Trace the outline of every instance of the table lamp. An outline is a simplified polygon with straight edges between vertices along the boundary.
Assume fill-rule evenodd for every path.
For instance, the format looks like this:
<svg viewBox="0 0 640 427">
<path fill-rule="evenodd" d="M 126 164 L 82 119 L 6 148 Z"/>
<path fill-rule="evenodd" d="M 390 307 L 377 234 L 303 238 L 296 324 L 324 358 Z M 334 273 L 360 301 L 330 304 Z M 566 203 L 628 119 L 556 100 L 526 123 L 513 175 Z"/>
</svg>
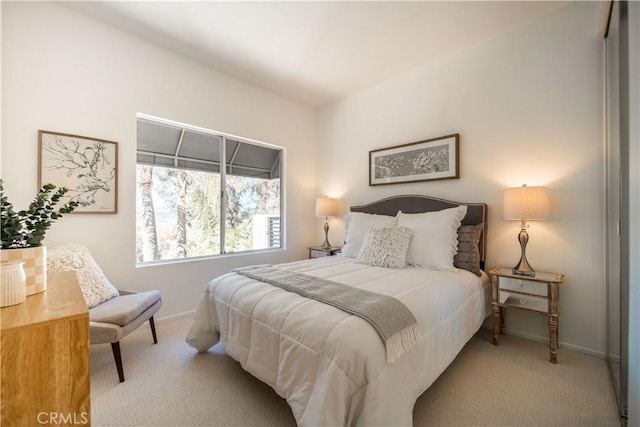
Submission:
<svg viewBox="0 0 640 427">
<path fill-rule="evenodd" d="M 321 247 L 324 249 L 329 249 L 332 247 L 328 240 L 328 233 L 329 229 L 328 218 L 330 216 L 337 216 L 340 211 L 340 205 L 336 199 L 327 197 L 317 198 L 316 202 L 315 215 L 318 217 L 324 217 L 325 219 L 324 229 L 325 233 L 325 238 L 324 242 Z"/>
<path fill-rule="evenodd" d="M 527 231 L 528 226 L 527 220 L 545 220 L 549 218 L 549 201 L 547 187 L 536 186 L 530 187 L 523 185 L 522 187 L 510 188 L 504 191 L 503 208 L 503 218 L 506 220 L 520 220 L 520 230 L 518 238 L 521 248 L 521 258 L 517 265 L 513 268 L 512 273 L 516 275 L 529 276 L 535 276 L 535 271 L 528 262 L 526 256 L 526 247 L 529 237 Z"/>
</svg>

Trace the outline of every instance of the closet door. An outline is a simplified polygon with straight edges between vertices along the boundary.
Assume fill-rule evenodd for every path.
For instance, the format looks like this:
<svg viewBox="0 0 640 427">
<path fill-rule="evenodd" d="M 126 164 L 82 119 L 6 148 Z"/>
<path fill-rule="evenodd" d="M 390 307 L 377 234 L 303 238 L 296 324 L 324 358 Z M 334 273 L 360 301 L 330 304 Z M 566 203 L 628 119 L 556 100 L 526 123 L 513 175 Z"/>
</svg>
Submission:
<svg viewBox="0 0 640 427">
<path fill-rule="evenodd" d="M 607 356 L 617 394 L 622 425 L 640 426 L 640 3 L 635 1 L 615 1 L 613 5 L 606 42 L 607 62 L 607 235 L 607 301 L 608 337 Z"/>
<path fill-rule="evenodd" d="M 620 194 L 621 198 L 620 217 L 620 292 L 621 302 L 620 333 L 621 353 L 620 408 L 624 425 L 640 426 L 640 4 L 636 1 L 625 1 L 620 3 L 619 23 L 620 31 L 620 62 L 620 163 L 621 179 Z"/>
<path fill-rule="evenodd" d="M 612 6 L 611 16 L 606 39 L 606 54 L 607 130 L 607 229 L 607 357 L 616 394 L 618 400 L 619 408 L 623 408 L 621 392 L 621 302 L 620 273 L 621 269 L 620 240 L 621 175 L 620 152 L 620 33 L 619 25 L 620 11 L 620 3 L 616 1 Z"/>
</svg>

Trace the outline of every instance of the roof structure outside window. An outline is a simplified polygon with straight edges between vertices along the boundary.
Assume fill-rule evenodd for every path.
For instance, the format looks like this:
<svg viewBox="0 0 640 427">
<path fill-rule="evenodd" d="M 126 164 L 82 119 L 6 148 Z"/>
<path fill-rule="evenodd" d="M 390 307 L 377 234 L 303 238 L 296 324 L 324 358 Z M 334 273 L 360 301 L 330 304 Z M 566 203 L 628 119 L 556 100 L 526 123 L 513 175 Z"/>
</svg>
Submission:
<svg viewBox="0 0 640 427">
<path fill-rule="evenodd" d="M 225 142 L 226 175 L 231 175 L 269 179 L 275 179 L 280 177 L 280 168 L 281 150 L 243 141 L 238 138 L 234 138 L 167 123 L 139 118 L 137 129 L 137 163 L 150 165 L 216 172 L 220 172 L 220 145 Z"/>
</svg>

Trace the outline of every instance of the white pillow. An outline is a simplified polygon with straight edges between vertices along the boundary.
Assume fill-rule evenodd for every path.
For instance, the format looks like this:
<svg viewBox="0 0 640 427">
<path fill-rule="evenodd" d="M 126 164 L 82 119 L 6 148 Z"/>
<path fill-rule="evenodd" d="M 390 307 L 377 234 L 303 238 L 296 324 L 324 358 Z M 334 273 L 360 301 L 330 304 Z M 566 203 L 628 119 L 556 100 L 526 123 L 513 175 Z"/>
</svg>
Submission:
<svg viewBox="0 0 640 427">
<path fill-rule="evenodd" d="M 398 226 L 407 227 L 413 231 L 413 236 L 408 250 L 407 259 L 408 264 L 446 271 L 455 271 L 456 269 L 453 264 L 454 257 L 457 252 L 457 230 L 466 214 L 467 206 L 462 205 L 457 207 L 434 212 L 415 214 L 406 214 L 397 212 Z"/>
<path fill-rule="evenodd" d="M 396 217 L 392 216 L 369 214 L 357 212 L 351 212 L 347 226 L 347 230 L 345 239 L 345 243 L 342 249 L 342 255 L 351 258 L 356 258 L 359 254 L 365 235 L 370 228 L 392 227 L 396 225 Z"/>
<path fill-rule="evenodd" d="M 119 295 L 118 290 L 111 284 L 95 261 L 86 247 L 78 244 L 69 244 L 56 247 L 48 251 L 47 258 L 47 268 L 49 272 L 66 271 L 75 271 L 82 292 L 87 306 L 91 308 Z"/>
<path fill-rule="evenodd" d="M 371 228 L 365 235 L 362 246 L 357 259 L 357 263 L 390 268 L 403 268 L 406 263 L 406 256 L 412 235 L 412 231 L 405 227 L 386 227 L 384 228 Z"/>
</svg>

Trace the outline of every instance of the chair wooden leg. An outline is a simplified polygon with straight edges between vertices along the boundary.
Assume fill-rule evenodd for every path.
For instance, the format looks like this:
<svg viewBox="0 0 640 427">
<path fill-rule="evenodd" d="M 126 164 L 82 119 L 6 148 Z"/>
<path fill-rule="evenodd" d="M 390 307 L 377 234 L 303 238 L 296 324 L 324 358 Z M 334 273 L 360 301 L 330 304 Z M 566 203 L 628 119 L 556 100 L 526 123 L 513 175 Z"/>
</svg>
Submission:
<svg viewBox="0 0 640 427">
<path fill-rule="evenodd" d="M 153 316 L 151 316 L 149 320 L 150 325 L 153 338 L 154 342 L 154 344 L 158 342 L 157 339 L 155 325 Z"/>
<path fill-rule="evenodd" d="M 118 373 L 119 380 L 120 382 L 124 382 L 125 381 L 124 377 L 123 368 L 121 357 L 119 341 L 111 344 L 115 361 Z"/>
</svg>

